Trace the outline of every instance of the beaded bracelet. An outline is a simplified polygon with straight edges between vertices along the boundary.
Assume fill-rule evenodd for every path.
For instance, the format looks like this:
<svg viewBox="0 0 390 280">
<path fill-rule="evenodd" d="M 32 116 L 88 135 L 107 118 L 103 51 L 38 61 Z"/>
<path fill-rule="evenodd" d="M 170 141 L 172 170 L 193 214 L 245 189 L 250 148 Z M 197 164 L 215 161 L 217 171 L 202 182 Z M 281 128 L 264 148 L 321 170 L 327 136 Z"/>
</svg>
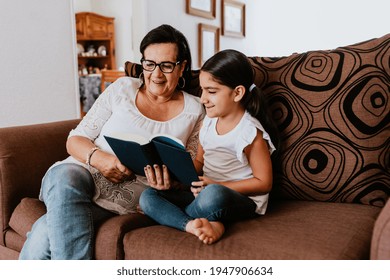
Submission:
<svg viewBox="0 0 390 280">
<path fill-rule="evenodd" d="M 89 168 L 90 166 L 90 161 L 92 156 L 95 151 L 99 150 L 99 148 L 97 147 L 95 147 L 91 149 L 87 156 L 86 163 Z"/>
</svg>

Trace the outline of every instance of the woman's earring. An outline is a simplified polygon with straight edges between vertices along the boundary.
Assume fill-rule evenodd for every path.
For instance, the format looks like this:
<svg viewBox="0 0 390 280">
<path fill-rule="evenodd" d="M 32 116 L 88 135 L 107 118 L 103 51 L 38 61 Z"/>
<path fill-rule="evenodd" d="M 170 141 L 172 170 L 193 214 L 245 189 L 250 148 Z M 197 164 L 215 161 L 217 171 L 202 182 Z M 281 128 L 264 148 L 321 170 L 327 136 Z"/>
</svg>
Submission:
<svg viewBox="0 0 390 280">
<path fill-rule="evenodd" d="M 144 80 L 144 75 L 142 71 L 140 75 L 139 74 L 139 78 L 141 85 L 141 86 L 145 83 Z"/>
<path fill-rule="evenodd" d="M 184 77 L 181 76 L 179 79 L 178 83 L 178 87 L 182 89 L 185 87 L 186 82 L 184 78 Z M 182 81 L 182 85 L 181 86 L 180 81 Z"/>
</svg>

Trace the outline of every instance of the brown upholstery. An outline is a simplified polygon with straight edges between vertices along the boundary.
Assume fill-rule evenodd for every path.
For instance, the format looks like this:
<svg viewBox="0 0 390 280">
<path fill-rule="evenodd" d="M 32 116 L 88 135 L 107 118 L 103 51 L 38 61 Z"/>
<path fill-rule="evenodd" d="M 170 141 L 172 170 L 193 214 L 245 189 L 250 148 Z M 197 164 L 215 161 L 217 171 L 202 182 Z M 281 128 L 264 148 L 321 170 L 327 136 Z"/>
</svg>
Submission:
<svg viewBox="0 0 390 280">
<path fill-rule="evenodd" d="M 372 232 L 364 229 L 372 228 L 378 214 L 381 209 L 373 206 L 355 205 L 344 203 L 311 202 L 303 201 L 277 201 L 265 216 L 247 221 L 236 223 L 227 229 L 222 239 L 215 244 L 210 246 L 202 244 L 195 236 L 163 226 L 153 226 L 153 228 L 141 228 L 131 231 L 124 236 L 125 259 L 368 259 Z"/>
<path fill-rule="evenodd" d="M 276 179 L 266 215 L 228 226 L 222 239 L 215 244 L 208 246 L 202 244 L 193 235 L 156 224 L 144 215 L 136 214 L 116 216 L 96 226 L 95 259 L 369 259 L 390 259 L 390 203 L 388 199 L 390 191 L 390 93 L 390 33 L 384 37 L 353 45 L 325 51 L 312 51 L 280 58 L 250 57 L 256 76 L 256 84 L 267 94 L 274 117 L 278 124 L 282 141 L 280 167 L 276 172 Z M 5 128 L 0 128 L 0 259 L 16 259 L 34 221 L 45 212 L 44 204 L 37 199 L 43 175 L 51 164 L 66 157 L 65 141 L 70 130 L 77 125 L 79 119 L 61 122 Z M 185 90 L 197 96 L 201 94 L 198 81 L 199 71 L 193 71 L 194 77 Z M 142 70 L 140 65 L 126 62 L 126 74 L 137 78 Z"/>
<path fill-rule="evenodd" d="M 281 58 L 268 58 L 252 57 L 251 61 L 256 73 L 256 83 L 260 85 L 270 101 L 274 117 L 278 122 L 283 143 L 280 177 L 277 189 L 287 198 L 306 200 L 341 202 L 352 202 L 380 206 L 384 206 L 390 194 L 390 175 L 389 170 L 390 148 L 390 98 L 389 94 L 390 82 L 390 34 L 380 38 L 349 46 L 326 51 L 312 51 Z"/>
<path fill-rule="evenodd" d="M 72 120 L 53 123 L 4 128 L 0 128 L 0 209 L 1 213 L 0 218 L 0 245 L 4 245 L 4 234 L 9 228 L 9 221 L 13 211 L 23 197 L 38 197 L 40 187 L 40 183 L 47 169 L 57 160 L 65 159 L 66 155 L 65 142 L 70 130 L 76 126 L 79 120 Z"/>
</svg>

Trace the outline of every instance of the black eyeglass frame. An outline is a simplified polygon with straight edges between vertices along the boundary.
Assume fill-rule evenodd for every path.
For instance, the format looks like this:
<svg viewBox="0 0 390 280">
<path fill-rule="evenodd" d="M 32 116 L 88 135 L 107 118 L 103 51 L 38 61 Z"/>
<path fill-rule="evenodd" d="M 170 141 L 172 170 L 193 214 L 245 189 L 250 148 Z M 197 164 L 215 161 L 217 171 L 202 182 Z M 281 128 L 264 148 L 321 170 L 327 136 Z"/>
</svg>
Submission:
<svg viewBox="0 0 390 280">
<path fill-rule="evenodd" d="M 166 61 L 162 61 L 164 62 L 157 63 L 154 61 L 145 59 L 141 59 L 141 65 L 144 71 L 152 72 L 156 69 L 157 65 L 163 73 L 172 73 L 174 71 L 176 66 L 182 62 L 180 61 L 174 62 Z M 172 71 L 168 72 L 163 70 L 161 67 L 162 64 L 167 64 L 171 66 L 173 66 Z M 145 69 L 144 65 L 144 61 L 145 62 L 153 63 L 154 65 L 153 69 Z"/>
</svg>

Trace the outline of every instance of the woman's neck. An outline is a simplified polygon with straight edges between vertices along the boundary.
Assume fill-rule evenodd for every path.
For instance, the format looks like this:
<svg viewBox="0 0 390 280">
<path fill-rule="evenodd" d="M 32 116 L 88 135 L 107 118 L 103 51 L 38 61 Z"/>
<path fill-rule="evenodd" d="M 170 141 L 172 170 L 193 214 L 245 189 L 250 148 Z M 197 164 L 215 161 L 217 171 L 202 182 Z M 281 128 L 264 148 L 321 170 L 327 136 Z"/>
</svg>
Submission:
<svg viewBox="0 0 390 280">
<path fill-rule="evenodd" d="M 178 91 L 174 91 L 168 96 L 160 96 L 149 92 L 148 90 L 144 89 L 145 90 L 140 90 L 142 93 L 146 98 L 147 102 L 151 104 L 152 106 L 154 105 L 158 105 L 166 103 L 172 100 L 174 100 L 178 98 Z"/>
<path fill-rule="evenodd" d="M 138 92 L 135 102 L 138 109 L 143 115 L 151 119 L 158 121 L 167 121 L 177 116 L 183 111 L 184 107 L 184 96 L 180 92 L 176 91 L 172 95 L 168 97 L 164 97 L 156 96 L 152 94 L 140 89 Z"/>
</svg>

